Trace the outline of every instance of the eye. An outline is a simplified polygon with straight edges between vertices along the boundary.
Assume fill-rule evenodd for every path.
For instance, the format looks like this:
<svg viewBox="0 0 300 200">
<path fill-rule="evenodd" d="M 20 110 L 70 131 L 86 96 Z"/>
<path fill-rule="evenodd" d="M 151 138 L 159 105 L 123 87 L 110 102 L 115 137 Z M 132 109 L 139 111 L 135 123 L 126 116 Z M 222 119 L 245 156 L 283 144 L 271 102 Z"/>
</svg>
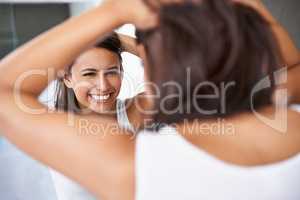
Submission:
<svg viewBox="0 0 300 200">
<path fill-rule="evenodd" d="M 97 74 L 94 72 L 88 72 L 90 73 L 85 73 L 81 75 L 83 76 L 95 76 Z"/>
</svg>

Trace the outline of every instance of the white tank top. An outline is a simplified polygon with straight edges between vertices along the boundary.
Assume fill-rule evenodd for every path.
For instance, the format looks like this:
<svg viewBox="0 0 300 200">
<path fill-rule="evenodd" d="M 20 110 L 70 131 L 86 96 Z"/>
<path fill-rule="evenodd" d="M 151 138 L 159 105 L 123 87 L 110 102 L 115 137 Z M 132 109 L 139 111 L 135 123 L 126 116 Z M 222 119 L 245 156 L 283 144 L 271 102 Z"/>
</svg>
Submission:
<svg viewBox="0 0 300 200">
<path fill-rule="evenodd" d="M 55 187 L 58 200 L 96 200 L 96 198 L 82 187 L 80 185 L 66 177 L 60 173 L 56 171 L 51 169 L 51 174 L 54 184 Z M 127 115 L 125 102 L 117 99 L 116 112 L 117 110 L 117 120 L 119 125 L 123 128 L 131 131 L 135 131 L 129 120 Z"/>
<path fill-rule="evenodd" d="M 130 122 L 127 114 L 126 106 L 125 101 L 119 100 L 117 100 L 117 106 L 116 104 L 117 110 L 117 120 L 119 125 L 123 128 L 132 132 L 135 132 L 134 128 Z"/>
<path fill-rule="evenodd" d="M 300 154 L 297 155 L 290 159 L 273 164 L 253 167 L 242 167 L 224 162 L 214 157 L 191 144 L 173 128 L 167 127 L 156 133 L 148 131 L 144 131 L 138 134 L 136 145 L 136 196 L 135 200 L 232 200 L 240 199 L 247 200 L 300 200 Z"/>
</svg>

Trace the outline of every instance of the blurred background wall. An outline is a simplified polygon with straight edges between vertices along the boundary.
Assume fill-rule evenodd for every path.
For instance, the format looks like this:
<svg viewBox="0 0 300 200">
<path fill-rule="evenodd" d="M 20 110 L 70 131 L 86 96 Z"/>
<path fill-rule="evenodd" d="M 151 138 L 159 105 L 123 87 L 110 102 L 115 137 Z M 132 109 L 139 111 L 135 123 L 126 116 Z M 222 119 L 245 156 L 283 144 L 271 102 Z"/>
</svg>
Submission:
<svg viewBox="0 0 300 200">
<path fill-rule="evenodd" d="M 68 4 L 0 4 L 0 57 L 2 57 L 17 47 L 30 39 L 36 35 L 42 32 L 59 23 L 64 20 L 70 16 L 69 8 Z"/>
<path fill-rule="evenodd" d="M 27 0 L 14 0 L 11 2 L 24 2 L 19 4 L 13 3 L 3 3 L 5 2 L 9 2 L 9 0 L 0 0 L 1 5 L 0 6 L 0 58 L 2 57 L 19 45 L 43 31 L 62 21 L 71 15 L 76 15 L 92 6 L 95 5 L 101 1 L 90 0 L 80 1 L 76 0 L 72 3 L 67 3 L 73 0 L 52 0 L 51 3 L 46 3 L 50 1 L 36 0 L 38 2 L 45 2 L 43 3 L 32 4 L 24 3 Z M 300 24 L 299 26 L 300 18 L 300 0 L 263 0 L 277 18 L 288 30 L 293 37 L 299 48 L 300 46 Z M 52 3 L 54 2 L 61 2 L 59 3 Z"/>
</svg>

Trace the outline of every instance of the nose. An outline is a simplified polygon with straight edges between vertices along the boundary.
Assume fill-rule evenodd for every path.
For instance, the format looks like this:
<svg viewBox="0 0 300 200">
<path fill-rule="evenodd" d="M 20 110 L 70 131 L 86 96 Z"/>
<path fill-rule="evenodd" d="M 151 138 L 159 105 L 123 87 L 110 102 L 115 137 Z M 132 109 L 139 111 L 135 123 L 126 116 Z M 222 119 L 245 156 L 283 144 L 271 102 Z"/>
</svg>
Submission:
<svg viewBox="0 0 300 200">
<path fill-rule="evenodd" d="M 97 79 L 96 80 L 96 88 L 102 92 L 104 92 L 108 91 L 111 87 L 109 80 L 107 78 L 104 73 L 99 73 L 99 75 Z"/>
</svg>

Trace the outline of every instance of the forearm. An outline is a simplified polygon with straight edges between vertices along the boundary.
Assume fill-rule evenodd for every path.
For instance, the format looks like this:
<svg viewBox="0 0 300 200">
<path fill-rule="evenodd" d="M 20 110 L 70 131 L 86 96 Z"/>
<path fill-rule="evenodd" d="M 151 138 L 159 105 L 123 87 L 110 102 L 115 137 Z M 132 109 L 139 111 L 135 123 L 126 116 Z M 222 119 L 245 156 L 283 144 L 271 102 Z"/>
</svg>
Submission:
<svg viewBox="0 0 300 200">
<path fill-rule="evenodd" d="M 136 39 L 132 37 L 122 34 L 118 34 L 119 37 L 122 43 L 123 50 L 126 52 L 130 53 L 139 57 L 140 57 L 140 54 L 137 47 Z"/>
<path fill-rule="evenodd" d="M 280 50 L 281 55 L 284 63 L 283 64 L 289 67 L 294 65 L 300 63 L 300 53 L 299 49 L 295 46 L 295 44 L 291 38 L 288 33 L 281 25 L 277 24 L 273 24 L 272 27 L 272 29 L 274 33 L 278 43 Z"/>
<path fill-rule="evenodd" d="M 288 70 L 287 77 L 287 81 L 286 88 L 288 89 L 289 99 L 289 103 L 294 104 L 299 104 L 300 102 L 300 86 L 299 82 L 300 78 L 300 64 L 292 66 Z"/>
<path fill-rule="evenodd" d="M 296 104 L 300 103 L 300 86 L 299 82 L 300 78 L 300 52 L 298 48 L 296 46 L 294 42 L 287 31 L 285 29 L 271 14 L 263 5 L 261 12 L 267 21 L 271 24 L 271 28 L 277 40 L 280 50 L 281 56 L 283 60 L 283 67 L 287 67 L 288 71 L 287 72 L 287 80 L 286 87 L 288 91 L 289 99 L 289 103 L 296 103 Z"/>
<path fill-rule="evenodd" d="M 106 34 L 110 32 L 121 24 L 120 20 L 116 14 L 111 9 L 113 8 L 108 4 L 103 5 L 105 6 L 98 7 L 78 17 L 74 17 L 52 29 L 37 37 L 9 55 L 1 61 L 0 66 L 1 74 L 4 75 L 1 79 L 0 88 L 8 88 L 12 89 L 18 79 L 33 70 L 37 70 L 45 72 L 45 76 L 29 76 L 22 84 L 22 92 L 30 93 L 36 96 L 42 91 L 55 76 L 46 76 L 50 74 L 46 73 L 50 69 L 55 72 L 63 69 L 71 63 L 79 54 Z M 100 24 L 99 19 L 105 19 Z"/>
</svg>

